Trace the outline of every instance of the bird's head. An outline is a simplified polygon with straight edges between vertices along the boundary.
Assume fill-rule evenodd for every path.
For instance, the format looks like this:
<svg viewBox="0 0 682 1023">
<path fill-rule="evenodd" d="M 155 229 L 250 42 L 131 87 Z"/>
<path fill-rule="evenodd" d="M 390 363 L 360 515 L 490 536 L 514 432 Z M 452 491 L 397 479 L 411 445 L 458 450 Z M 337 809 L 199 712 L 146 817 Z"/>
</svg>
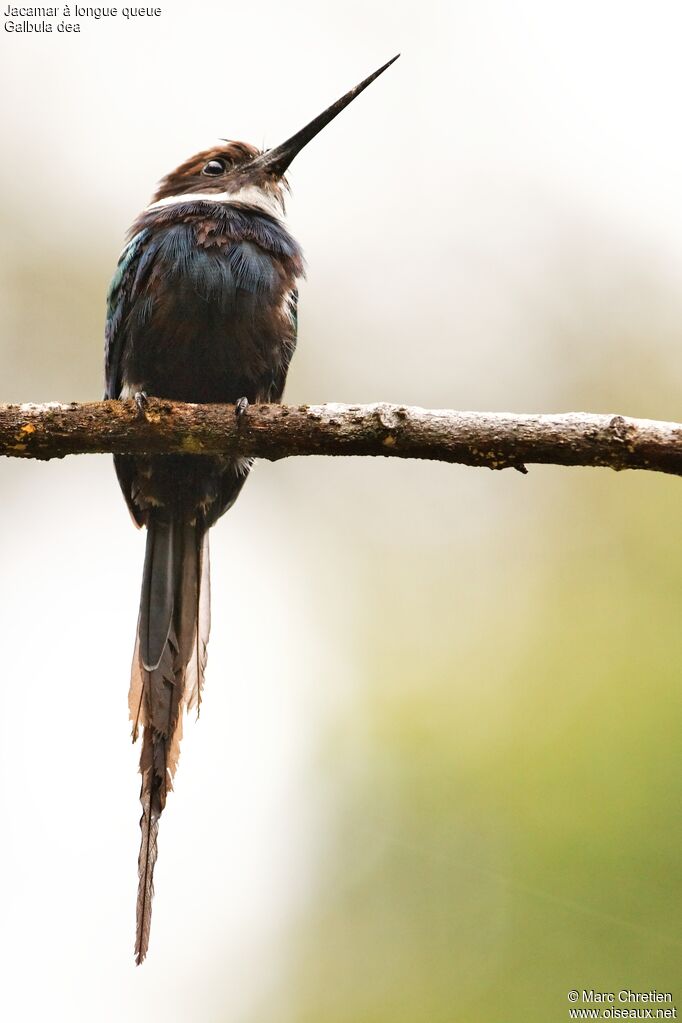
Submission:
<svg viewBox="0 0 682 1023">
<path fill-rule="evenodd" d="M 396 56 L 352 89 L 285 142 L 275 148 L 262 151 L 247 143 L 226 141 L 221 145 L 202 151 L 186 161 L 162 180 L 152 201 L 153 206 L 163 206 L 201 198 L 224 202 L 239 202 L 260 208 L 274 215 L 282 213 L 284 209 L 284 196 L 288 186 L 285 173 L 295 157 L 315 136 L 396 60 Z"/>
</svg>

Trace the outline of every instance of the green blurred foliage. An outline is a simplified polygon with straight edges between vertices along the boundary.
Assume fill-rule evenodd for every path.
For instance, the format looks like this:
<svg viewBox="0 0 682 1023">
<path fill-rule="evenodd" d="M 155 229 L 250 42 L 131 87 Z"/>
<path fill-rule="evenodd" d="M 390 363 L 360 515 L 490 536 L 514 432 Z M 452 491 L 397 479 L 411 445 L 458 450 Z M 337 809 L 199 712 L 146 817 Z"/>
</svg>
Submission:
<svg viewBox="0 0 682 1023">
<path fill-rule="evenodd" d="M 534 469 L 527 485 L 545 493 L 544 507 L 526 524 L 499 522 L 501 538 L 517 542 L 512 549 L 476 552 L 489 585 L 482 598 L 476 594 L 476 557 L 458 566 L 456 541 L 439 553 L 447 582 L 427 561 L 376 572 L 363 589 L 360 697 L 320 753 L 319 776 L 344 775 L 340 791 L 326 793 L 336 811 L 322 846 L 320 873 L 311 880 L 310 914 L 300 922 L 297 964 L 286 993 L 293 1021 L 324 1023 L 478 1020 L 528 1021 L 567 1018 L 567 991 L 572 988 L 676 990 L 682 944 L 679 928 L 682 773 L 678 769 L 682 723 L 680 605 L 679 481 L 636 474 Z M 470 585 L 476 610 L 467 607 Z"/>
</svg>

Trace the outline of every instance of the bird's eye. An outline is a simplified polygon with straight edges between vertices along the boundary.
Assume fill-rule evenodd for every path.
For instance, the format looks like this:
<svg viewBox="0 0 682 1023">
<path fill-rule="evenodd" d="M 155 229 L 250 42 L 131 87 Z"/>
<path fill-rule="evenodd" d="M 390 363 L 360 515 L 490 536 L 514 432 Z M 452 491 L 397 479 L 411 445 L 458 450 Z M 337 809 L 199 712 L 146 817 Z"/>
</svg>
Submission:
<svg viewBox="0 0 682 1023">
<path fill-rule="evenodd" d="M 222 174 L 225 172 L 226 166 L 225 162 L 220 159 L 212 159 L 203 167 L 202 174 L 209 176 L 217 176 Z"/>
</svg>

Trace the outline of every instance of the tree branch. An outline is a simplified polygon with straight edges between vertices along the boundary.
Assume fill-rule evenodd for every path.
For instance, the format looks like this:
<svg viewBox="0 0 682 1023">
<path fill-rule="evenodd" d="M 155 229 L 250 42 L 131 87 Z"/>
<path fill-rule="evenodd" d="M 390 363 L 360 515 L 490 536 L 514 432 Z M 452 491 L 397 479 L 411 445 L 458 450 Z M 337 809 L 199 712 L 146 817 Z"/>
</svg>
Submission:
<svg viewBox="0 0 682 1023">
<path fill-rule="evenodd" d="M 151 398 L 141 413 L 133 401 L 96 403 L 0 405 L 0 455 L 44 459 L 74 454 L 108 452 L 138 454 L 184 453 L 202 455 L 230 454 L 275 460 L 292 455 L 376 455 L 437 460 L 496 469 L 515 467 L 523 471 L 526 463 L 642 469 L 682 475 L 682 424 L 587 413 L 547 414 L 486 413 L 433 410 L 387 404 L 357 405 L 329 404 L 309 406 L 251 405 L 238 419 L 234 406 L 182 404 Z"/>
</svg>

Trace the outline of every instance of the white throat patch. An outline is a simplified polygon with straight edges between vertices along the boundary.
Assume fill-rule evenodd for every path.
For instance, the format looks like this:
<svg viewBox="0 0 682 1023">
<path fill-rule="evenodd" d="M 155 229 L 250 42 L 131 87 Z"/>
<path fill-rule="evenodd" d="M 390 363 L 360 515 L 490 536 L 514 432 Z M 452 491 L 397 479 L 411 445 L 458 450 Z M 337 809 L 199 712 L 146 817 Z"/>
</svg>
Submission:
<svg viewBox="0 0 682 1023">
<path fill-rule="evenodd" d="M 196 201 L 203 201 L 221 204 L 241 203 L 254 207 L 275 217 L 281 217 L 283 213 L 281 203 L 276 197 L 253 185 L 249 185 L 234 192 L 198 193 L 187 193 L 166 197 L 148 206 L 147 212 L 178 204 Z"/>
</svg>

